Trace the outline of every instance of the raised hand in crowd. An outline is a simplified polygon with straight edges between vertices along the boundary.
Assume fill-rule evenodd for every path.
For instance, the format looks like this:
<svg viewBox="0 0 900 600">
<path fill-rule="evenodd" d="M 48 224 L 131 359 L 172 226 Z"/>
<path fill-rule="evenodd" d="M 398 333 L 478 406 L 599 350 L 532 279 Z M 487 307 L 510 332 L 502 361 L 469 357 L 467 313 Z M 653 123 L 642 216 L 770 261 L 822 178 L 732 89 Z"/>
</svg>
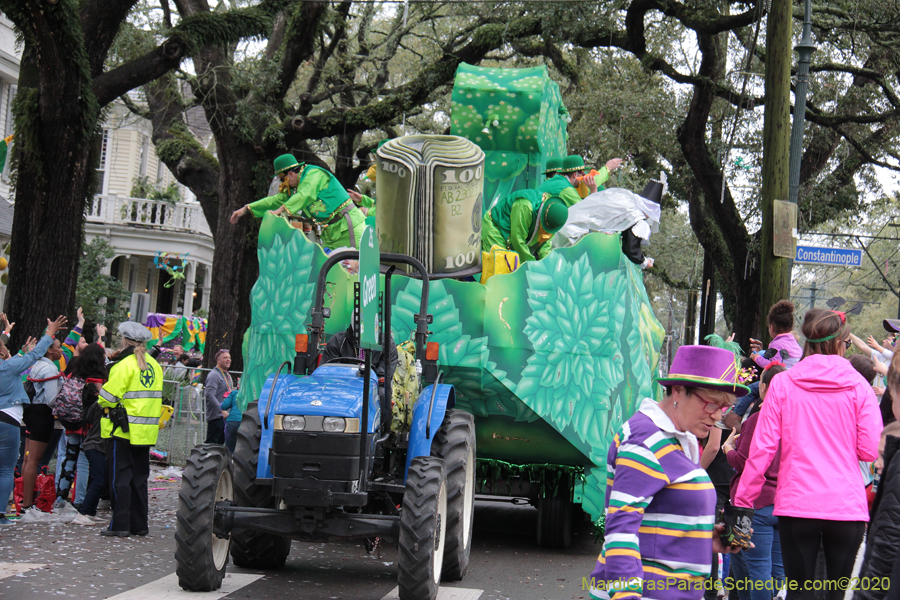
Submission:
<svg viewBox="0 0 900 600">
<path fill-rule="evenodd" d="M 59 315 L 56 320 L 52 321 L 48 318 L 47 321 L 47 326 L 44 334 L 53 337 L 62 329 L 63 329 L 67 322 L 67 318 L 63 315 Z"/>
<path fill-rule="evenodd" d="M 27 354 L 33 350 L 37 343 L 37 339 L 33 337 L 29 336 L 23 345 L 22 350 L 22 354 Z"/>
<path fill-rule="evenodd" d="M 6 314 L 4 313 L 0 313 L 0 326 L 2 326 L 2 332 L 7 334 L 11 331 L 15 324 L 14 322 L 10 323 Z"/>
</svg>

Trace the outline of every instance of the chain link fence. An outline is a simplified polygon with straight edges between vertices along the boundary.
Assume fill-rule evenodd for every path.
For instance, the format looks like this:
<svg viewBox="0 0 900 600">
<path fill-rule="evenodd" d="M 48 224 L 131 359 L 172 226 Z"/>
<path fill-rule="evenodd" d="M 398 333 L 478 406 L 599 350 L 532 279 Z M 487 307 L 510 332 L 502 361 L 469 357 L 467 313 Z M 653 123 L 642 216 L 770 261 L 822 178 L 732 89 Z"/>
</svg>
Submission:
<svg viewBox="0 0 900 600">
<path fill-rule="evenodd" d="M 163 405 L 172 407 L 172 414 L 167 424 L 161 430 L 154 450 L 164 455 L 167 464 L 183 468 L 192 448 L 205 442 L 207 430 L 204 393 L 202 383 L 192 383 L 196 381 L 205 381 L 206 377 L 211 369 L 203 368 L 182 369 L 166 367 L 163 385 Z M 231 371 L 235 385 L 239 382 L 241 372 Z"/>
<path fill-rule="evenodd" d="M 181 381 L 164 380 L 163 393 L 163 404 L 172 407 L 173 413 L 165 427 L 160 430 L 155 450 L 164 455 L 168 464 L 183 467 L 192 448 L 205 441 L 207 426 L 205 412 L 205 404 L 202 385 L 189 385 Z"/>
</svg>

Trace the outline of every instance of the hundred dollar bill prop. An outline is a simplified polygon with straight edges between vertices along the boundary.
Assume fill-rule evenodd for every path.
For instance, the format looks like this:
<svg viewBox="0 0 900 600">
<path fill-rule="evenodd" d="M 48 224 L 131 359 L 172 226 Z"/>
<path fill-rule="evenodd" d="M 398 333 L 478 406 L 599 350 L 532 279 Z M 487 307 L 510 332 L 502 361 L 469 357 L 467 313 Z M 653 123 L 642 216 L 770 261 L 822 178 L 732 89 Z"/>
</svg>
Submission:
<svg viewBox="0 0 900 600">
<path fill-rule="evenodd" d="M 377 169 L 376 186 L 379 205 L 376 227 L 382 251 L 408 254 L 421 260 L 431 274 L 460 274 L 478 271 L 480 264 L 481 225 L 484 171 L 484 153 L 472 142 L 456 136 L 417 135 L 399 138 L 382 145 L 377 152 Z"/>
</svg>

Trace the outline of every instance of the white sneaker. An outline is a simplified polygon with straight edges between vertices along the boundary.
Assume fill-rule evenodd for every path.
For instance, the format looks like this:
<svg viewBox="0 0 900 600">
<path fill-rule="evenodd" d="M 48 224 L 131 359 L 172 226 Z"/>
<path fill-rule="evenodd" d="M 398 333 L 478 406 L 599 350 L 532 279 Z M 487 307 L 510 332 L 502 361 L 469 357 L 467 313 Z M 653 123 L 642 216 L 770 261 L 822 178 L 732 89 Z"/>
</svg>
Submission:
<svg viewBox="0 0 900 600">
<path fill-rule="evenodd" d="M 94 523 L 95 524 L 102 525 L 106 525 L 109 523 L 109 519 L 107 518 L 97 516 L 93 516 L 87 515 Z"/>
<path fill-rule="evenodd" d="M 92 526 L 102 524 L 95 522 L 91 517 L 82 514 L 78 514 L 70 523 L 86 526 Z"/>
</svg>

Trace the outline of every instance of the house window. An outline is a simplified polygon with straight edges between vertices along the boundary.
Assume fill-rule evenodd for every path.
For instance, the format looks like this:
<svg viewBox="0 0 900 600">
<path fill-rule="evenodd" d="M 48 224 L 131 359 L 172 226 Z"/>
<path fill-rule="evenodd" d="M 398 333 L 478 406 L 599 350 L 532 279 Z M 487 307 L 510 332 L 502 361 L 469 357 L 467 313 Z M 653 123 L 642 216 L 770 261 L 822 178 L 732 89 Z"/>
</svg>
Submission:
<svg viewBox="0 0 900 600">
<path fill-rule="evenodd" d="M 149 154 L 149 137 L 143 134 L 140 155 L 139 176 L 144 178 L 147 174 Z"/>
<path fill-rule="evenodd" d="M 17 86 L 13 85 L 6 85 L 7 91 L 5 102 L 3 106 L 4 118 L 4 123 L 3 138 L 7 137 L 13 133 L 14 129 L 14 116 L 12 110 L 13 103 L 17 90 Z M 8 168 L 12 153 L 10 148 L 7 153 L 6 161 L 2 166 L 2 174 L 0 177 L 4 183 L 9 183 L 10 172 Z"/>
<path fill-rule="evenodd" d="M 154 272 L 155 270 L 152 265 L 148 267 L 147 280 L 145 289 L 145 293 L 151 293 L 153 281 Z"/>
<path fill-rule="evenodd" d="M 103 129 L 101 135 L 101 141 L 99 161 L 97 171 L 99 195 L 106 195 L 108 184 L 108 177 L 109 133 L 109 129 Z"/>
</svg>

